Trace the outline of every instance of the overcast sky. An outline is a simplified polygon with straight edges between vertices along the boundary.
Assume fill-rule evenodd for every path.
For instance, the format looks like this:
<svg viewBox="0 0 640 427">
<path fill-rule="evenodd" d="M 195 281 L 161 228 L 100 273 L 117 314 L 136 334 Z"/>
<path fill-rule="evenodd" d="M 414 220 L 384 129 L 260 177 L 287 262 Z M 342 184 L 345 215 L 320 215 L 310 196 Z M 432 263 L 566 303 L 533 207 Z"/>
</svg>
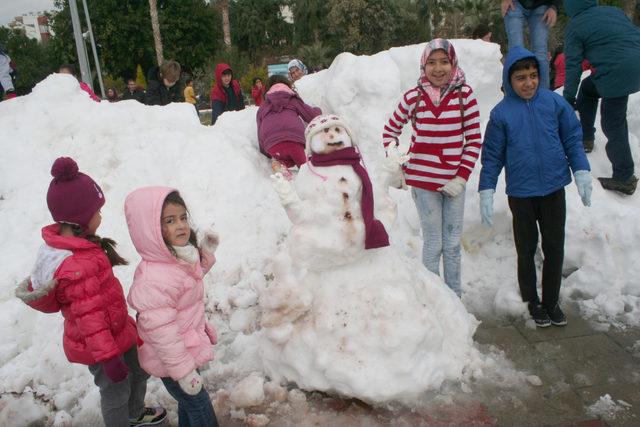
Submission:
<svg viewBox="0 0 640 427">
<path fill-rule="evenodd" d="M 31 12 L 50 10 L 54 9 L 54 0 L 0 0 L 0 25 L 5 25 L 12 21 L 17 16 Z"/>
</svg>

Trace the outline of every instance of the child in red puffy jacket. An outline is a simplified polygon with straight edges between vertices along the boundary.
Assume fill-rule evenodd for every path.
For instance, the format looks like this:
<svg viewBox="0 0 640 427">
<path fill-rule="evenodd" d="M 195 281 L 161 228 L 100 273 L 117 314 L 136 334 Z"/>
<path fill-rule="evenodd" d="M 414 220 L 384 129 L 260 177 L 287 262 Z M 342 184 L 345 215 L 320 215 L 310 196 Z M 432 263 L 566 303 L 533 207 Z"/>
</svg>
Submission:
<svg viewBox="0 0 640 427">
<path fill-rule="evenodd" d="M 36 263 L 30 277 L 18 286 L 15 294 L 34 309 L 47 313 L 61 311 L 65 320 L 63 342 L 64 350 L 69 362 L 87 364 L 101 392 L 101 409 L 106 427 L 143 426 L 157 424 L 167 416 L 164 408 L 144 408 L 144 401 L 148 374 L 141 369 L 138 361 L 136 323 L 128 314 L 122 286 L 113 273 L 112 266 L 127 264 L 114 249 L 115 241 L 95 235 L 101 221 L 100 209 L 105 203 L 104 194 L 96 182 L 80 171 L 74 159 L 61 157 L 54 162 L 51 172 L 53 176 L 47 195 L 47 205 L 56 223 L 42 228 L 43 244 L 39 250 Z"/>
</svg>

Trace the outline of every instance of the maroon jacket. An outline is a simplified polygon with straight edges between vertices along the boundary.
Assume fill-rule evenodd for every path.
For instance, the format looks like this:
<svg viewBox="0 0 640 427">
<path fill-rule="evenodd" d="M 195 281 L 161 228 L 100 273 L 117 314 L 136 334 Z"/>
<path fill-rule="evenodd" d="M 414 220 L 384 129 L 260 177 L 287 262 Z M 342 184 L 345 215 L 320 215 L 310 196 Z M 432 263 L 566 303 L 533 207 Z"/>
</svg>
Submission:
<svg viewBox="0 0 640 427">
<path fill-rule="evenodd" d="M 304 146 L 305 142 L 304 132 L 306 123 L 310 122 L 314 118 L 323 113 L 319 108 L 310 106 L 304 103 L 298 95 L 282 91 L 267 93 L 265 102 L 260 106 L 256 117 L 258 129 L 258 137 L 261 150 L 266 152 L 275 145 L 282 142 L 291 142 L 298 143 Z"/>
</svg>

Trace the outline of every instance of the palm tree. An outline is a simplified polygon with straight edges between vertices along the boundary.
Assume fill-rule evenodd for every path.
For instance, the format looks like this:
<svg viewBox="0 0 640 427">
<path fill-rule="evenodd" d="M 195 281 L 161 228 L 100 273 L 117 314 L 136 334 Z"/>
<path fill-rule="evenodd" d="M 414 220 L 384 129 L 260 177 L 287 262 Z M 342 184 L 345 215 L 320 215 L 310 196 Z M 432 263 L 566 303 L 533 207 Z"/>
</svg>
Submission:
<svg viewBox="0 0 640 427">
<path fill-rule="evenodd" d="M 160 65 L 164 62 L 163 53 L 163 48 L 161 38 L 158 16 L 157 7 L 157 0 L 149 0 L 150 12 L 152 26 L 154 39 L 155 48 L 157 57 L 158 65 Z"/>
<path fill-rule="evenodd" d="M 230 30 L 229 9 L 229 0 L 221 0 L 217 3 L 219 3 L 222 17 L 223 33 L 223 37 L 226 48 L 231 48 L 231 34 Z"/>
</svg>

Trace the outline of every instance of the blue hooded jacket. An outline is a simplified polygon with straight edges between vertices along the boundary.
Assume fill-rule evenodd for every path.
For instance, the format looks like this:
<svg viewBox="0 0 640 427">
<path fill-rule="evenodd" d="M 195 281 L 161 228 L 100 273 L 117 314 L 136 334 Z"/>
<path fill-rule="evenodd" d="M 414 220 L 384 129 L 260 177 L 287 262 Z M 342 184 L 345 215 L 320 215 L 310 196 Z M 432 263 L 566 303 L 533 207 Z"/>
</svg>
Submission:
<svg viewBox="0 0 640 427">
<path fill-rule="evenodd" d="M 549 90 L 538 87 L 534 96 L 527 101 L 516 94 L 510 83 L 509 70 L 516 61 L 530 57 L 536 59 L 533 53 L 517 45 L 508 52 L 503 70 L 503 86 L 505 93 L 504 99 L 491 111 L 482 148 L 479 190 L 495 189 L 497 180 L 504 166 L 506 175 L 506 193 L 511 197 L 523 198 L 548 195 L 562 188 L 571 182 L 570 166 L 574 173 L 579 170 L 591 170 L 582 144 L 582 132 L 580 124 L 571 106 L 559 95 Z"/>
<path fill-rule="evenodd" d="M 570 19 L 565 30 L 566 79 L 563 95 L 571 103 L 575 100 L 582 72 L 581 64 L 585 57 L 596 70 L 593 79 L 600 96 L 607 98 L 622 97 L 640 90 L 640 28 L 636 27 L 619 8 L 606 6 L 597 6 L 597 0 L 564 0 L 565 9 Z"/>
</svg>

